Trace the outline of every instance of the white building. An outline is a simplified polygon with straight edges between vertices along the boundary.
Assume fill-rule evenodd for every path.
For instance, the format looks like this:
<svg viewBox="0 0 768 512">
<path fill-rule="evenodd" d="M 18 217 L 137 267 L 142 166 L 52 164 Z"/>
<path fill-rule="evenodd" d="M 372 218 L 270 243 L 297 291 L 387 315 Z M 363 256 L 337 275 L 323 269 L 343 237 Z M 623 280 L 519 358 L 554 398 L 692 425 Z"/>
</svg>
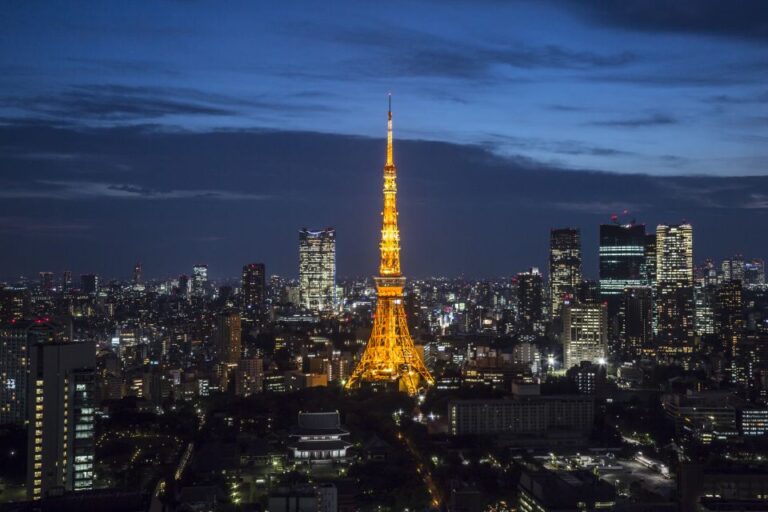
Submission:
<svg viewBox="0 0 768 512">
<path fill-rule="evenodd" d="M 578 365 L 583 361 L 587 361 L 597 364 L 604 364 L 607 356 L 607 308 L 605 304 L 568 304 L 563 307 L 563 339 L 566 370 Z"/>
<path fill-rule="evenodd" d="M 336 267 L 335 257 L 336 251 L 336 242 L 335 229 L 329 228 L 318 231 L 312 231 L 305 228 L 299 231 L 299 280 L 300 302 L 301 306 L 314 312 L 329 312 L 335 310 L 337 306 Z"/>
<path fill-rule="evenodd" d="M 293 459 L 297 462 L 305 462 L 311 465 L 316 464 L 326 464 L 347 462 L 348 458 L 347 452 L 351 444 L 343 438 L 349 435 L 348 431 L 342 428 L 338 412 L 300 412 L 298 418 L 298 425 L 291 434 L 292 439 L 289 444 Z"/>
</svg>

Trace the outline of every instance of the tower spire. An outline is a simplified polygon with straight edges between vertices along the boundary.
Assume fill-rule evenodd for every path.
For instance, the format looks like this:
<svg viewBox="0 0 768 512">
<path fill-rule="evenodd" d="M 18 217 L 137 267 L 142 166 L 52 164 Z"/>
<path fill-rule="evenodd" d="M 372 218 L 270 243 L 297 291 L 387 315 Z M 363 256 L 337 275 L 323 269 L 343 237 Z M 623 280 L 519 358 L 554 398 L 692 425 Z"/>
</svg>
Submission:
<svg viewBox="0 0 768 512">
<path fill-rule="evenodd" d="M 392 111 L 391 107 L 392 101 L 392 96 L 391 91 L 388 95 L 388 114 L 387 137 L 387 155 L 386 166 L 394 166 L 393 155 L 393 139 L 392 116 Z"/>
</svg>

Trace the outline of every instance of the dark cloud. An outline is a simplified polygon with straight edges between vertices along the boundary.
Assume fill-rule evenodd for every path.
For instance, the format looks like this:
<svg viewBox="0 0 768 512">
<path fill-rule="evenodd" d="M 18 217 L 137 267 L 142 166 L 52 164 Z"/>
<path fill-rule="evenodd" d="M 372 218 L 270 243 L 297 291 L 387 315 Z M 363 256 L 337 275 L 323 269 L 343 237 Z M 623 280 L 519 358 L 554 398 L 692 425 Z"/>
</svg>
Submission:
<svg viewBox="0 0 768 512">
<path fill-rule="evenodd" d="M 135 120 L 159 118 L 170 115 L 206 115 L 227 116 L 235 114 L 233 110 L 180 100 L 175 100 L 156 88 L 115 86 L 78 86 L 58 94 L 5 98 L 5 104 L 34 114 L 75 119 L 89 119 L 113 121 L 122 120 Z"/>
<path fill-rule="evenodd" d="M 167 64 L 159 62 L 140 60 L 119 60 L 103 59 L 81 58 L 70 58 L 65 60 L 84 70 L 101 72 L 105 71 L 128 75 L 145 74 L 143 75 L 151 74 L 155 76 L 160 76 L 179 77 L 181 73 L 173 69 Z"/>
<path fill-rule="evenodd" d="M 138 127 L 99 129 L 48 128 L 44 126 L 0 126 L 0 140 L 20 151 L 57 153 L 68 147 L 72 153 L 98 150 L 98 159 L 12 160 L 0 150 L 1 186 L 0 219 L 15 219 L 25 211 L 24 225 L 32 228 L 13 230 L 13 220 L 0 225 L 0 245 L 14 249 L 0 253 L 0 267 L 11 275 L 48 270 L 96 271 L 111 277 L 126 274 L 136 260 L 144 261 L 148 275 L 165 276 L 187 272 L 196 261 L 209 262 L 214 276 L 233 276 L 245 261 L 264 261 L 270 273 L 296 275 L 298 228 L 334 225 L 338 231 L 338 270 L 340 275 L 366 275 L 376 270 L 384 140 L 313 133 L 236 130 L 202 133 L 162 131 Z M 723 257 L 734 252 L 762 257 L 768 252 L 766 241 L 742 227 L 768 221 L 768 177 L 663 177 L 568 170 L 528 158 L 500 156 L 483 147 L 423 141 L 396 141 L 405 272 L 412 277 L 438 274 L 505 275 L 545 262 L 549 228 L 572 224 L 583 228 L 586 275 L 596 275 L 597 224 L 607 221 L 610 213 L 629 209 L 637 220 L 648 223 L 694 221 L 697 260 L 706 256 Z M 561 140 L 563 151 L 591 151 L 594 147 Z M 50 237 L 57 231 L 78 236 L 57 236 L 55 252 L 50 250 Z M 111 164 L 127 168 L 119 174 L 103 170 Z M 89 236 L 87 251 L 78 237 Z"/>
<path fill-rule="evenodd" d="M 113 122 L 134 122 L 146 120 L 157 120 L 169 116 L 220 116 L 233 117 L 261 111 L 286 113 L 299 112 L 325 112 L 337 110 L 326 105 L 304 103 L 278 98 L 238 98 L 179 87 L 129 86 L 116 84 L 73 86 L 59 93 L 43 95 L 7 97 L 3 100 L 6 108 L 13 107 L 33 116 L 49 116 L 60 119 L 85 121 L 89 120 Z"/>
<path fill-rule="evenodd" d="M 86 235 L 92 228 L 90 224 L 61 222 L 54 219 L 47 221 L 41 221 L 30 217 L 10 216 L 0 217 L 0 234 L 16 235 L 21 234 L 28 236 L 40 237 L 63 236 L 72 237 L 70 236 Z"/>
<path fill-rule="evenodd" d="M 643 117 L 631 117 L 620 119 L 615 119 L 591 122 L 591 124 L 595 126 L 620 127 L 636 128 L 654 126 L 668 125 L 677 124 L 679 121 L 675 118 L 666 114 L 657 113 Z"/>
<path fill-rule="evenodd" d="M 652 32 L 679 32 L 760 40 L 768 40 L 768 3 L 763 0 L 741 0 L 734 2 L 719 0 L 629 0 L 613 1 L 591 0 L 565 0 L 560 3 L 566 3 L 576 11 L 599 23 L 631 29 Z"/>
<path fill-rule="evenodd" d="M 725 105 L 744 104 L 751 104 L 768 103 L 768 91 L 755 94 L 747 94 L 738 96 L 729 94 L 720 94 L 708 97 L 704 101 L 708 103 Z"/>
<path fill-rule="evenodd" d="M 594 146 L 578 140 L 552 140 L 532 138 L 514 137 L 496 133 L 490 133 L 484 144 L 497 150 L 509 149 L 529 151 L 537 151 L 551 153 L 561 155 L 585 155 L 610 157 L 617 156 L 624 156 L 632 154 L 631 152 L 606 147 Z"/>
<path fill-rule="evenodd" d="M 563 112 L 580 112 L 588 110 L 587 108 L 572 105 L 557 104 L 545 105 L 545 108 L 549 110 Z"/>
<path fill-rule="evenodd" d="M 162 190 L 137 185 L 120 183 L 106 183 L 75 181 L 61 181 L 37 180 L 26 186 L 7 187 L 0 192 L 0 198 L 11 199 L 36 199 L 69 200 L 98 199 L 102 198 L 111 199 L 167 200 L 182 199 L 195 199 L 247 201 L 271 199 L 270 197 L 257 194 L 243 193 L 238 191 L 209 189 L 208 190 L 190 189 Z"/>
<path fill-rule="evenodd" d="M 636 61 L 637 57 L 629 52 L 598 53 L 571 49 L 556 45 L 534 47 L 515 40 L 506 43 L 486 44 L 450 39 L 425 32 L 398 27 L 380 28 L 366 30 L 305 24 L 292 24 L 285 30 L 286 34 L 293 35 L 298 32 L 304 36 L 342 45 L 346 48 L 365 48 L 378 54 L 373 57 L 353 58 L 346 61 L 352 71 L 371 77 L 380 77 L 383 71 L 389 74 L 424 77 L 442 77 L 468 79 L 489 79 L 495 77 L 498 71 L 506 67 L 526 70 L 537 69 L 565 69 L 574 70 L 621 67 Z"/>
<path fill-rule="evenodd" d="M 438 47 L 413 49 L 411 53 L 393 56 L 392 63 L 398 73 L 419 76 L 450 76 L 467 78 L 489 76 L 498 67 L 508 67 L 522 69 L 546 68 L 563 69 L 586 69 L 619 67 L 634 61 L 635 57 L 630 52 L 610 55 L 601 55 L 590 52 L 578 52 L 555 46 L 532 48 L 519 44 L 496 48 L 455 45 L 455 43 Z"/>
</svg>

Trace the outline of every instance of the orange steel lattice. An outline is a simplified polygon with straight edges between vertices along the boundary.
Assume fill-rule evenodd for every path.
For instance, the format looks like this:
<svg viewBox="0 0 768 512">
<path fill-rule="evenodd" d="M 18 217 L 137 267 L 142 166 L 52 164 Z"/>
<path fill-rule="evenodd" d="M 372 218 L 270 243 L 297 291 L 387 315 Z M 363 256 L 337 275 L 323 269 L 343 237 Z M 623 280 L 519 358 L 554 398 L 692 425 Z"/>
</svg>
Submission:
<svg viewBox="0 0 768 512">
<path fill-rule="evenodd" d="M 396 169 L 393 158 L 393 142 L 391 100 L 391 96 L 388 116 L 387 147 L 387 158 L 384 170 L 384 208 L 382 214 L 383 221 L 380 248 L 381 255 L 380 276 L 375 278 L 378 296 L 372 332 L 363 356 L 346 384 L 347 390 L 359 386 L 361 382 L 392 382 L 399 381 L 400 388 L 412 396 L 416 394 L 422 381 L 431 386 L 435 382 L 415 348 L 409 332 L 403 302 L 403 289 L 406 278 L 401 274 L 400 263 L 400 237 L 397 219 L 398 215 L 396 204 Z"/>
</svg>

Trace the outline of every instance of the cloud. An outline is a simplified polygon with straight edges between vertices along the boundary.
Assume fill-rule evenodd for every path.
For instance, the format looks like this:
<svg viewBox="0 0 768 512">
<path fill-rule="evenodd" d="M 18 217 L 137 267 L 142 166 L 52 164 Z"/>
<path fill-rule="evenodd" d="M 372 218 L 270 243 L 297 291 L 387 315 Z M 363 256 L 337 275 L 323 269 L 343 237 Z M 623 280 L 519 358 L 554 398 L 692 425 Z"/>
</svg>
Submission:
<svg viewBox="0 0 768 512">
<path fill-rule="evenodd" d="M 4 216 L 0 218 L 0 234 L 16 234 L 21 233 L 34 236 L 71 236 L 84 235 L 93 228 L 90 224 L 74 222 L 65 222 L 55 219 L 38 219 L 26 217 L 14 216 Z"/>
<path fill-rule="evenodd" d="M 531 46 L 518 41 L 492 44 L 480 44 L 474 41 L 462 41 L 457 38 L 446 38 L 423 31 L 395 27 L 370 29 L 352 29 L 344 27 L 329 27 L 311 23 L 289 24 L 284 31 L 285 35 L 301 34 L 305 37 L 341 45 L 347 48 L 365 48 L 379 54 L 372 58 L 370 54 L 363 58 L 351 58 L 346 63 L 349 69 L 369 77 L 381 77 L 383 64 L 386 68 L 386 73 L 416 77 L 439 77 L 484 80 L 496 77 L 502 68 L 531 69 L 565 69 L 576 70 L 621 67 L 636 61 L 637 56 L 629 52 L 598 53 L 590 51 L 576 50 L 557 45 Z"/>
<path fill-rule="evenodd" d="M 599 0 L 564 0 L 574 11 L 601 24 L 648 32 L 673 32 L 692 33 L 743 39 L 762 40 L 768 39 L 768 6 L 764 0 L 740 0 L 736 2 L 729 2 L 721 0 L 625 0 L 610 2 Z"/>
<path fill-rule="evenodd" d="M 18 217 L 22 211 L 39 216 L 40 231 L 55 232 L 54 218 L 64 232 L 89 234 L 89 251 L 82 251 L 82 241 L 59 236 L 56 252 L 51 253 L 48 237 L 21 236 L 10 227 L 1 233 L 0 243 L 15 250 L 0 253 L 0 265 L 11 275 L 57 267 L 123 276 L 135 261 L 143 261 L 154 275 L 178 275 L 197 261 L 205 261 L 221 276 L 235 275 L 245 261 L 265 261 L 271 273 L 292 276 L 296 273 L 297 228 L 334 226 L 339 234 L 337 263 L 340 275 L 362 274 L 375 268 L 380 224 L 381 167 L 385 152 L 383 139 L 317 133 L 261 131 L 160 132 L 144 128 L 45 129 L 25 126 L 0 128 L 0 140 L 11 140 L 20 151 L 58 152 L 64 143 L 74 152 L 100 147 L 99 159 L 64 163 L 17 160 L 9 167 L 6 155 L 0 150 L 0 217 Z M 404 265 L 410 275 L 480 273 L 499 275 L 541 263 L 550 228 L 561 225 L 580 226 L 584 234 L 585 268 L 596 268 L 597 227 L 611 213 L 629 208 L 641 223 L 677 222 L 684 218 L 695 222 L 698 255 L 721 257 L 737 251 L 756 255 L 768 252 L 766 241 L 743 229 L 747 223 L 760 224 L 768 213 L 768 178 L 631 175 L 566 168 L 522 155 L 534 148 L 590 152 L 596 147 L 579 140 L 546 141 L 509 139 L 521 149 L 507 156 L 481 146 L 398 139 L 396 147 Z M 103 174 L 110 161 L 128 164 L 131 170 L 121 174 Z M 514 237 L 498 236 L 513 231 Z M 436 260 L 434 254 L 449 255 Z"/>
<path fill-rule="evenodd" d="M 755 94 L 737 96 L 726 94 L 721 94 L 708 97 L 703 100 L 707 103 L 729 105 L 740 104 L 745 104 L 768 103 L 768 91 Z"/>
<path fill-rule="evenodd" d="M 616 119 L 592 122 L 591 124 L 595 126 L 622 127 L 634 128 L 643 127 L 668 125 L 677 124 L 679 120 L 667 114 L 656 113 L 645 117 L 633 117 L 621 119 Z"/>
<path fill-rule="evenodd" d="M 79 119 L 83 118 L 109 121 L 150 119 L 173 115 L 197 115 L 228 116 L 236 114 L 234 110 L 187 101 L 171 99 L 165 94 L 161 96 L 155 88 L 103 86 L 78 86 L 58 94 L 5 98 L 6 105 L 28 112 L 50 116 Z"/>
<path fill-rule="evenodd" d="M 118 84 L 92 84 L 73 86 L 59 93 L 4 98 L 6 108 L 12 107 L 32 116 L 49 116 L 70 122 L 86 120 L 111 122 L 156 120 L 171 116 L 215 116 L 236 117 L 258 112 L 286 113 L 335 111 L 336 109 L 323 104 L 316 104 L 275 97 L 240 98 L 179 87 L 133 86 Z"/>
<path fill-rule="evenodd" d="M 69 200 L 102 198 L 125 199 L 160 200 L 191 199 L 204 199 L 228 201 L 249 201 L 270 199 L 270 196 L 215 189 L 199 190 L 194 189 L 162 190 L 130 184 L 118 184 L 78 181 L 64 181 L 38 180 L 33 188 L 25 187 L 12 188 L 7 187 L 0 192 L 0 198 L 13 199 L 50 199 Z"/>
<path fill-rule="evenodd" d="M 751 194 L 749 200 L 743 204 L 742 208 L 749 209 L 768 209 L 768 194 L 753 193 L 755 194 Z"/>
<path fill-rule="evenodd" d="M 533 138 L 514 137 L 496 133 L 484 134 L 490 138 L 482 143 L 497 150 L 510 149 L 530 151 L 538 151 L 571 156 L 584 155 L 608 157 L 632 155 L 630 152 L 611 148 L 591 145 L 582 141 L 572 140 L 552 140 Z"/>
<path fill-rule="evenodd" d="M 616 212 L 621 212 L 626 211 L 637 212 L 647 210 L 651 205 L 647 203 L 630 203 L 614 202 L 592 201 L 562 201 L 560 202 L 552 202 L 546 203 L 548 207 L 569 211 L 597 214 L 612 214 Z"/>
</svg>

